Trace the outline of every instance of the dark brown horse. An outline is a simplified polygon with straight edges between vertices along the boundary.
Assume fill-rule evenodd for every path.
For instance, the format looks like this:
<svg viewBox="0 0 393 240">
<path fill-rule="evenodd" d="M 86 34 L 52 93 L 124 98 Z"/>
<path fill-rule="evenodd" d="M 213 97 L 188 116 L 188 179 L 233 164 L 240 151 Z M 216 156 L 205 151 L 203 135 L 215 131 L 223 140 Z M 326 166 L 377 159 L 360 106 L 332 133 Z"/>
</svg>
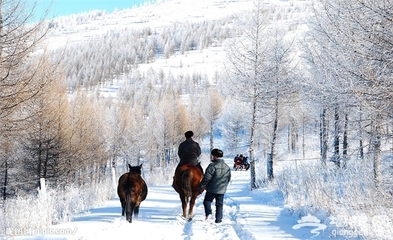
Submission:
<svg viewBox="0 0 393 240">
<path fill-rule="evenodd" d="M 138 218 L 140 203 L 145 200 L 148 192 L 147 186 L 145 182 L 141 176 L 141 172 L 142 164 L 138 166 L 132 166 L 129 164 L 129 172 L 122 175 L 119 180 L 117 191 L 121 203 L 122 209 L 122 216 L 124 216 L 124 212 L 126 212 L 126 220 L 132 223 L 132 214 L 134 214 L 135 218 Z"/>
<path fill-rule="evenodd" d="M 179 195 L 181 200 L 183 213 L 183 217 L 190 221 L 192 220 L 193 210 L 197 196 L 199 195 L 199 185 L 203 178 L 203 175 L 199 167 L 190 164 L 186 164 L 179 167 L 175 173 L 174 188 Z M 188 216 L 187 213 L 187 206 L 189 207 L 188 212 Z"/>
</svg>

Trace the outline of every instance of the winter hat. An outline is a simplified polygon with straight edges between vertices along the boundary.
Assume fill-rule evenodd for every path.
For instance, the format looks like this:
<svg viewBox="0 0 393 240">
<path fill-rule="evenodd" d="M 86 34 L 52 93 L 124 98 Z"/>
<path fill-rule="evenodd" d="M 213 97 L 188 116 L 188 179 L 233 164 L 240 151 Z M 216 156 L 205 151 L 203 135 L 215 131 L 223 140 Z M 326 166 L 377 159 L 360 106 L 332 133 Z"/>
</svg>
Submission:
<svg viewBox="0 0 393 240">
<path fill-rule="evenodd" d="M 192 137 L 194 134 L 192 131 L 187 131 L 185 134 L 185 136 L 187 139 Z"/>
<path fill-rule="evenodd" d="M 223 151 L 219 149 L 216 148 L 211 151 L 211 155 L 218 157 L 223 157 Z"/>
</svg>

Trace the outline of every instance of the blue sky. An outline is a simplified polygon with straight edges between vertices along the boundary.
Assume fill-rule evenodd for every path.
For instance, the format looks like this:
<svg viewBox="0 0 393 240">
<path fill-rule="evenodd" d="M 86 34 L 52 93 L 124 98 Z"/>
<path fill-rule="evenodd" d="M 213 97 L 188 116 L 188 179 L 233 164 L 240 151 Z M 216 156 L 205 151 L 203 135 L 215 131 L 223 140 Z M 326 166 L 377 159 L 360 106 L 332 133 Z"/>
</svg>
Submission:
<svg viewBox="0 0 393 240">
<path fill-rule="evenodd" d="M 37 8 L 36 19 L 43 15 L 44 10 L 49 8 L 50 12 L 49 13 L 48 18 L 73 14 L 84 12 L 97 9 L 104 9 L 108 12 L 112 12 L 113 10 L 117 9 L 121 10 L 127 8 L 131 8 L 134 6 L 139 6 L 140 3 L 146 2 L 146 0 L 26 0 L 31 3 L 37 2 Z"/>
</svg>

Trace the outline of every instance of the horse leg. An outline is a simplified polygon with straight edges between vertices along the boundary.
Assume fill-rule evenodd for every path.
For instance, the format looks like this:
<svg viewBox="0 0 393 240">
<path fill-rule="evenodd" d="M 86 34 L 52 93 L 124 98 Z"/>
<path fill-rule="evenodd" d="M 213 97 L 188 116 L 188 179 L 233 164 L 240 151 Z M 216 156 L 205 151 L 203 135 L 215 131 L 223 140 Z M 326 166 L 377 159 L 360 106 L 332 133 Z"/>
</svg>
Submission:
<svg viewBox="0 0 393 240">
<path fill-rule="evenodd" d="M 198 196 L 198 193 L 193 193 L 193 194 L 190 200 L 189 209 L 188 217 L 189 221 L 191 221 L 193 216 L 193 210 L 197 196 Z"/>
<path fill-rule="evenodd" d="M 135 205 L 134 212 L 134 216 L 137 220 L 139 213 L 139 209 L 140 203 L 136 203 Z"/>
<path fill-rule="evenodd" d="M 134 216 L 137 220 L 139 213 L 139 206 L 140 205 L 136 204 L 134 210 Z"/>
<path fill-rule="evenodd" d="M 187 218 L 187 213 L 186 215 L 187 209 L 187 201 L 186 203 L 183 199 L 182 203 L 183 217 L 186 218 Z"/>
<path fill-rule="evenodd" d="M 125 204 L 126 206 L 125 200 L 121 198 L 120 200 L 122 209 L 122 216 L 124 216 L 125 208 L 126 207 Z"/>
<path fill-rule="evenodd" d="M 187 198 L 182 194 L 180 194 L 180 198 L 182 205 L 182 210 L 184 219 L 185 218 L 187 217 L 186 213 L 187 207 L 187 203 L 185 198 Z"/>
<path fill-rule="evenodd" d="M 131 200 L 130 206 L 131 204 L 130 209 L 130 214 L 129 223 L 132 223 L 133 213 L 135 213 L 136 205 L 136 203 L 132 201 Z"/>
</svg>

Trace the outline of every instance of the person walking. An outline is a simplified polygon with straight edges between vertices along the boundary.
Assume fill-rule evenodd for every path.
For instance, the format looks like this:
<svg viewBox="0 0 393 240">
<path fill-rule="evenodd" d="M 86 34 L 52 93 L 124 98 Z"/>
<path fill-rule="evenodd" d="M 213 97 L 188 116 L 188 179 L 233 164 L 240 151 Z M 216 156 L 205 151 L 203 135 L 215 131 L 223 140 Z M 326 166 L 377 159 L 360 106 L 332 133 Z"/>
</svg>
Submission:
<svg viewBox="0 0 393 240">
<path fill-rule="evenodd" d="M 180 159 L 180 161 L 177 166 L 175 172 L 176 176 L 176 172 L 179 167 L 186 164 L 190 164 L 199 167 L 203 175 L 203 169 L 198 159 L 201 154 L 201 149 L 199 143 L 197 143 L 193 138 L 194 134 L 192 131 L 188 131 L 184 133 L 186 140 L 181 143 L 180 144 L 178 148 L 178 155 Z M 172 188 L 174 186 L 174 182 L 175 178 L 173 178 Z"/>
<path fill-rule="evenodd" d="M 210 215 L 212 214 L 212 210 L 211 205 L 213 200 L 215 199 L 216 207 L 215 219 L 215 223 L 221 223 L 223 216 L 223 209 L 224 195 L 226 191 L 231 178 L 231 171 L 229 166 L 224 162 L 223 158 L 223 151 L 216 148 L 211 151 L 212 158 L 211 162 L 207 168 L 205 172 L 204 177 L 201 182 L 199 188 L 199 192 L 202 193 L 205 189 L 206 192 L 203 203 L 205 211 L 206 220 L 208 220 Z"/>
</svg>

